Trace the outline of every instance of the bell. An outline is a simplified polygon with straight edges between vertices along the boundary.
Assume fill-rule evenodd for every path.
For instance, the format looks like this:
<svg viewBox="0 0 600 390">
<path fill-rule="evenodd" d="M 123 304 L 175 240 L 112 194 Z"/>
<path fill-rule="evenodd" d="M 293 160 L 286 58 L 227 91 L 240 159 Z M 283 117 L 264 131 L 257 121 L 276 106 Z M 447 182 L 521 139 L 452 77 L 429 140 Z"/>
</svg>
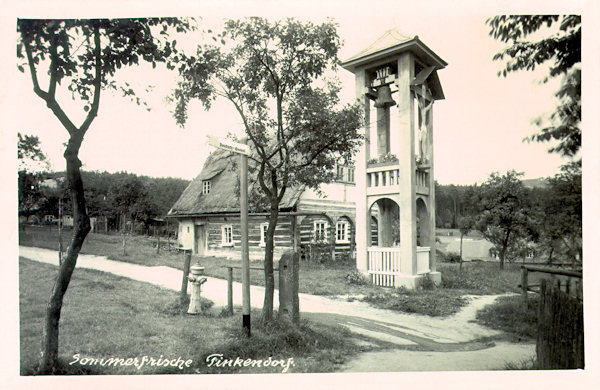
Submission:
<svg viewBox="0 0 600 390">
<path fill-rule="evenodd" d="M 392 99 L 391 94 L 391 90 L 389 85 L 383 85 L 377 89 L 377 98 L 374 104 L 374 107 L 379 108 L 383 108 L 390 107 L 396 105 L 396 102 Z"/>
</svg>

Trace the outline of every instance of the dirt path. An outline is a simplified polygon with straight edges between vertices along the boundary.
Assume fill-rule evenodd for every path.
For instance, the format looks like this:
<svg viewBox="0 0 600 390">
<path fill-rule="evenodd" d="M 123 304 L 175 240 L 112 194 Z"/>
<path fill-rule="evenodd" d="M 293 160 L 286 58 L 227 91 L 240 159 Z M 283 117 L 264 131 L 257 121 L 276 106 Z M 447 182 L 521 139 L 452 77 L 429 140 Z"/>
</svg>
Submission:
<svg viewBox="0 0 600 390">
<path fill-rule="evenodd" d="M 363 302 L 349 302 L 342 298 L 328 298 L 300 293 L 300 306 L 302 317 L 328 324 L 344 325 L 354 333 L 356 342 L 368 346 L 377 351 L 364 353 L 344 366 L 343 371 L 403 371 L 476 370 L 503 369 L 506 362 L 514 362 L 527 359 L 534 354 L 535 345 L 486 342 L 481 339 L 500 335 L 500 332 L 473 323 L 477 310 L 494 301 L 498 296 L 471 296 L 469 305 L 453 316 L 437 318 L 422 315 L 408 314 L 375 308 Z M 85 268 L 98 270 L 161 286 L 176 291 L 181 287 L 182 271 L 167 267 L 149 267 L 110 260 L 105 257 L 80 254 L 76 268 Z M 214 302 L 217 308 L 227 305 L 227 284 L 225 280 L 209 277 L 203 288 L 202 295 Z M 58 265 L 57 251 L 21 246 L 19 254 L 27 259 Z M 264 296 L 264 287 L 251 286 L 251 306 L 261 309 Z M 234 305 L 241 305 L 241 284 L 233 282 Z M 278 306 L 277 292 L 274 304 Z"/>
</svg>

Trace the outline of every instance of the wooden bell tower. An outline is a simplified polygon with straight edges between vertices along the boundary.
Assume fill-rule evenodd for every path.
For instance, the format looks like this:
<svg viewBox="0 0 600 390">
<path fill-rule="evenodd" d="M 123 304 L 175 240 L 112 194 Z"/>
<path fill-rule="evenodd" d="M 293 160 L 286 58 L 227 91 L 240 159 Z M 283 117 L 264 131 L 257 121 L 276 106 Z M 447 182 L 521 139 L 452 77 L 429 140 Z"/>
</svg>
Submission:
<svg viewBox="0 0 600 390">
<path fill-rule="evenodd" d="M 448 64 L 416 37 L 407 37 L 395 30 L 389 30 L 369 47 L 342 63 L 343 67 L 355 74 L 356 95 L 365 112 L 364 142 L 356 158 L 356 186 L 357 190 L 356 227 L 357 269 L 370 275 L 377 285 L 416 288 L 420 278 L 427 277 L 439 284 L 442 276 L 436 270 L 435 247 L 435 199 L 433 145 L 433 103 L 444 98 L 437 72 Z"/>
</svg>

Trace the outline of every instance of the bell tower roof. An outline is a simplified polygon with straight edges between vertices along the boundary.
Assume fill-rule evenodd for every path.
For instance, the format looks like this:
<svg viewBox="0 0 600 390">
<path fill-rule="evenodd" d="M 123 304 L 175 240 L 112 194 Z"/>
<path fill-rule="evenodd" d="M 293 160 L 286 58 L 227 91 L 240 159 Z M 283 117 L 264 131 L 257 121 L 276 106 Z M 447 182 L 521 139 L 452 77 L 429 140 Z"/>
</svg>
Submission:
<svg viewBox="0 0 600 390">
<path fill-rule="evenodd" d="M 436 69 L 441 69 L 445 67 L 447 63 L 422 42 L 417 36 L 411 37 L 402 33 L 397 29 L 391 29 L 386 32 L 372 44 L 360 52 L 342 62 L 342 67 L 347 70 L 353 72 L 358 68 L 367 66 L 371 63 L 375 63 L 384 58 L 399 54 L 406 51 L 411 51 L 423 62 L 425 66 L 432 66 Z"/>
</svg>

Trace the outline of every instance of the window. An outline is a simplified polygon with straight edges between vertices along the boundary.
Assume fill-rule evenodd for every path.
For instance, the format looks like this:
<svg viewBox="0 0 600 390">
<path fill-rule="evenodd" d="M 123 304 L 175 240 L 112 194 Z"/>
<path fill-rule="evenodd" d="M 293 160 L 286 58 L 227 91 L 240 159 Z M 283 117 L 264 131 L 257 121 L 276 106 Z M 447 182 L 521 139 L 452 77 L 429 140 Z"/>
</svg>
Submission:
<svg viewBox="0 0 600 390">
<path fill-rule="evenodd" d="M 344 167 L 340 165 L 337 165 L 336 179 L 340 181 L 344 181 Z"/>
<path fill-rule="evenodd" d="M 259 246 L 264 247 L 266 244 L 266 238 L 268 226 L 268 223 L 263 223 L 259 225 L 260 233 L 260 239 Z"/>
<path fill-rule="evenodd" d="M 327 222 L 321 221 L 315 221 L 314 224 L 314 240 L 317 241 L 322 241 L 326 240 L 327 236 L 327 229 L 328 225 Z"/>
<path fill-rule="evenodd" d="M 341 221 L 336 223 L 336 242 L 349 242 L 349 225 L 347 221 Z"/>
<path fill-rule="evenodd" d="M 348 168 L 347 169 L 347 179 L 348 183 L 354 183 L 354 168 L 350 168 L 352 167 Z"/>
<path fill-rule="evenodd" d="M 202 189 L 202 193 L 205 195 L 210 193 L 211 186 L 211 182 L 209 181 L 203 181 L 202 184 L 203 185 Z"/>
<path fill-rule="evenodd" d="M 233 246 L 232 230 L 232 226 L 230 225 L 225 225 L 221 227 L 222 235 L 222 246 Z"/>
<path fill-rule="evenodd" d="M 355 168 L 342 165 L 337 165 L 336 168 L 336 175 L 335 180 L 339 182 L 354 183 L 354 169 Z"/>
</svg>

